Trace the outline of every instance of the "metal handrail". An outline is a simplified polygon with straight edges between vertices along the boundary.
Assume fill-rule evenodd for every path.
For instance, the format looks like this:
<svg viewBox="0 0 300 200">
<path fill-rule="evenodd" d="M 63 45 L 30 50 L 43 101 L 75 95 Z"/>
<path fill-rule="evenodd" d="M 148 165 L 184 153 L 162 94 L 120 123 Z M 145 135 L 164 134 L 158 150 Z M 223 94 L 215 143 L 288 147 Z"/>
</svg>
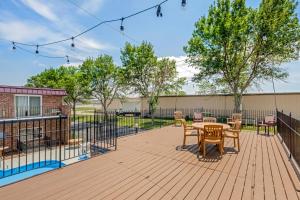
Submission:
<svg viewBox="0 0 300 200">
<path fill-rule="evenodd" d="M 285 125 L 292 131 L 299 136 L 300 136 L 300 133 L 298 132 L 288 124 L 282 119 L 278 117 L 276 118 L 279 119 L 283 124 L 284 122 L 284 126 Z"/>
</svg>

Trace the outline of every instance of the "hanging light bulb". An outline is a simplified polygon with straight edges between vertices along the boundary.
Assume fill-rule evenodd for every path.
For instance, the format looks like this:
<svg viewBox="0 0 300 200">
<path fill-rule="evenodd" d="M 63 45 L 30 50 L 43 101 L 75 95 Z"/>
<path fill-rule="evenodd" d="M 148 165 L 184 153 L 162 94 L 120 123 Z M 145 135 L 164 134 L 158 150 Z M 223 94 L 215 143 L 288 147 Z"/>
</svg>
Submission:
<svg viewBox="0 0 300 200">
<path fill-rule="evenodd" d="M 184 7 L 186 6 L 187 2 L 187 0 L 182 0 L 181 6 Z"/>
<path fill-rule="evenodd" d="M 36 45 L 36 49 L 35 53 L 38 54 L 39 54 L 39 49 L 38 51 L 39 45 Z"/>
<path fill-rule="evenodd" d="M 66 55 L 66 61 L 68 65 L 70 62 L 69 57 L 70 56 Z"/>
<path fill-rule="evenodd" d="M 70 38 L 72 39 L 71 47 L 75 48 L 73 47 L 75 47 L 74 41 L 74 37 Z"/>
<path fill-rule="evenodd" d="M 15 50 L 16 50 L 16 47 L 15 42 L 12 42 L 13 46 L 12 49 Z"/>
<path fill-rule="evenodd" d="M 123 31 L 124 31 L 124 27 L 123 24 L 124 18 L 122 16 L 121 21 L 120 30 Z"/>
<path fill-rule="evenodd" d="M 157 17 L 162 17 L 163 16 L 162 13 L 161 9 L 162 11 L 160 3 L 157 7 L 157 9 L 156 13 Z"/>
</svg>

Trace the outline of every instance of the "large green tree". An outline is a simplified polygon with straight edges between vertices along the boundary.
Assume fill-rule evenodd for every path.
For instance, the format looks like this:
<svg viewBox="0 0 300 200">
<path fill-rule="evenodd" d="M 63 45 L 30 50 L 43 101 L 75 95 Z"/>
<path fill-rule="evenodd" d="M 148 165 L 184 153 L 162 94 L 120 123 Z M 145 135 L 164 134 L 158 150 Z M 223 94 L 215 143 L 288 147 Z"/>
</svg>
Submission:
<svg viewBox="0 0 300 200">
<path fill-rule="evenodd" d="M 53 68 L 47 69 L 40 73 L 36 75 L 29 78 L 27 82 L 26 86 L 30 87 L 51 88 L 62 89 L 66 89 L 67 95 L 64 100 L 72 109 L 74 117 L 76 113 L 76 104 L 80 102 L 84 102 L 84 99 L 88 98 L 90 94 L 87 86 L 87 82 L 80 72 L 77 67 L 71 66 L 66 67 L 62 66 L 58 68 Z"/>
<path fill-rule="evenodd" d="M 185 82 L 185 78 L 178 78 L 177 75 L 176 65 L 175 61 L 166 58 L 158 59 L 154 52 L 153 47 L 150 43 L 144 42 L 140 45 L 136 46 L 129 43 L 126 43 L 125 47 L 121 51 L 121 60 L 123 64 L 123 72 L 126 78 L 127 83 L 131 88 L 133 93 L 138 94 L 143 97 L 148 99 L 149 109 L 150 114 L 153 114 L 155 111 L 158 103 L 158 99 L 159 95 L 166 94 L 179 93 L 182 89 L 182 87 Z"/>
<path fill-rule="evenodd" d="M 102 55 L 94 59 L 90 58 L 85 61 L 80 67 L 81 72 L 89 83 L 90 92 L 95 98 L 99 100 L 105 114 L 107 117 L 108 110 L 110 106 L 114 99 L 118 98 L 122 98 L 125 93 L 124 78 L 120 68 L 114 64 L 112 57 L 107 55 Z"/>
<path fill-rule="evenodd" d="M 203 16 L 195 25 L 195 29 L 190 40 L 184 49 L 188 56 L 188 62 L 192 65 L 197 67 L 200 71 L 193 79 L 200 84 L 213 87 L 219 91 L 230 91 L 234 96 L 235 110 L 239 112 L 242 96 L 250 86 L 259 85 L 263 80 L 280 79 L 284 79 L 289 75 L 279 65 L 299 58 L 300 36 L 299 20 L 296 13 L 297 2 L 290 0 L 262 0 L 258 8 L 252 8 L 247 6 L 244 0 L 216 0 L 210 8 L 207 16 Z"/>
</svg>

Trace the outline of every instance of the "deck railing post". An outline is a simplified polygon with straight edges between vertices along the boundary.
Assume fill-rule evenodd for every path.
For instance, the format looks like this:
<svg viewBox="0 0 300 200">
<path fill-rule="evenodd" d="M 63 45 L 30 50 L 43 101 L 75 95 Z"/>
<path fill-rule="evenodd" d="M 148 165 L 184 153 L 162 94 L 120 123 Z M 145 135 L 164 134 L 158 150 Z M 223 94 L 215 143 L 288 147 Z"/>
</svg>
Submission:
<svg viewBox="0 0 300 200">
<path fill-rule="evenodd" d="M 114 127 L 115 135 L 114 133 L 115 139 L 115 150 L 117 150 L 117 145 L 118 131 L 118 127 L 119 129 L 118 125 L 118 121 L 117 114 L 115 111 L 114 116 L 114 120 L 115 120 L 114 124 L 115 128 Z"/>
<path fill-rule="evenodd" d="M 162 110 L 160 106 L 160 129 L 162 126 Z"/>
<path fill-rule="evenodd" d="M 60 113 L 59 118 L 59 168 L 61 168 L 62 164 L 61 165 L 62 157 L 61 159 L 62 149 L 62 140 L 61 142 L 62 138 L 62 116 Z"/>
<path fill-rule="evenodd" d="M 290 111 L 289 118 L 289 144 L 290 150 L 289 154 L 290 152 L 289 157 L 291 160 L 292 153 L 293 149 L 292 151 L 292 143 L 291 138 L 292 140 L 291 133 L 292 119 L 291 113 Z"/>
</svg>

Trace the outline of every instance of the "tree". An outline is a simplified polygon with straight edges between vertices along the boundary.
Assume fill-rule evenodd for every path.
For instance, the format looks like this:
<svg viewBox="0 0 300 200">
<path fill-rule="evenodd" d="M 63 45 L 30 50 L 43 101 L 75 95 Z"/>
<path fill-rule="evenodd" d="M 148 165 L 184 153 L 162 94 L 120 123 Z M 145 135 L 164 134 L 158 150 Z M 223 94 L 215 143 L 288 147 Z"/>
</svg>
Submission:
<svg viewBox="0 0 300 200">
<path fill-rule="evenodd" d="M 279 65 L 299 58 L 300 41 L 300 34 L 299 21 L 295 12 L 297 5 L 294 0 L 262 0 L 260 6 L 256 9 L 246 6 L 245 0 L 216 0 L 214 4 L 209 8 L 208 17 L 203 16 L 195 25 L 195 29 L 192 36 L 187 45 L 184 49 L 188 56 L 188 62 L 192 65 L 197 67 L 200 71 L 193 79 L 199 83 L 203 82 L 213 83 L 212 86 L 225 91 L 229 90 L 234 96 L 235 110 L 240 112 L 240 107 L 242 96 L 250 86 L 260 85 L 265 80 L 278 79 L 276 80 L 284 79 L 289 75 Z"/>
<path fill-rule="evenodd" d="M 80 102 L 84 102 L 84 99 L 88 98 L 90 94 L 88 90 L 86 81 L 80 72 L 77 67 L 70 66 L 68 67 L 62 66 L 56 69 L 53 68 L 47 69 L 42 72 L 41 73 L 31 77 L 27 81 L 26 86 L 30 87 L 51 88 L 61 89 L 65 89 L 68 95 L 63 100 L 71 107 L 73 112 L 74 118 L 76 114 L 76 104 Z"/>
<path fill-rule="evenodd" d="M 154 52 L 153 47 L 150 43 L 144 42 L 139 46 L 134 46 L 127 42 L 125 46 L 121 51 L 121 60 L 123 64 L 123 69 L 128 85 L 132 88 L 132 92 L 138 94 L 143 97 L 148 99 L 149 111 L 152 116 L 156 109 L 158 103 L 158 99 L 159 95 L 172 93 L 177 92 L 181 90 L 184 83 L 185 78 L 177 78 L 177 72 L 175 62 L 166 58 L 160 59 L 156 57 Z"/>
<path fill-rule="evenodd" d="M 88 59 L 84 62 L 80 68 L 80 70 L 86 79 L 87 81 L 88 79 L 91 94 L 97 99 L 98 99 L 101 105 L 106 116 L 107 116 L 109 107 L 114 99 L 122 97 L 124 93 L 124 79 L 121 72 L 120 68 L 115 65 L 111 56 L 106 55 L 102 55 L 94 59 Z"/>
</svg>

